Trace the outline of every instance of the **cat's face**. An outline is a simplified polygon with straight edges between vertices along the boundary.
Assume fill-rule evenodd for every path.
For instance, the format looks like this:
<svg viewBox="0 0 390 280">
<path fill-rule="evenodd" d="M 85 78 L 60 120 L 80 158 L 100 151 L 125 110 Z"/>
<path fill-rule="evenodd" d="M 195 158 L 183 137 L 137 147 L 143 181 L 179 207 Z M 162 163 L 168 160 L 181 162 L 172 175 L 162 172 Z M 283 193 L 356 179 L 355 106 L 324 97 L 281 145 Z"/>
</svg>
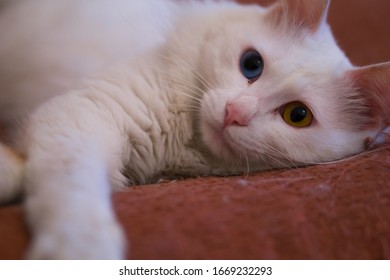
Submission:
<svg viewBox="0 0 390 280">
<path fill-rule="evenodd" d="M 353 67 L 335 42 L 328 26 L 323 19 L 326 13 L 327 1 L 303 1 L 302 2 L 320 5 L 323 9 L 317 20 L 309 19 L 309 23 L 297 19 L 303 26 L 291 29 L 284 21 L 282 28 L 269 17 L 275 17 L 275 7 L 265 11 L 252 9 L 227 14 L 225 20 L 218 19 L 210 33 L 202 51 L 202 58 L 199 65 L 200 73 L 207 79 L 208 83 L 201 103 L 199 129 L 203 143 L 213 155 L 232 163 L 250 164 L 253 168 L 283 167 L 336 160 L 363 150 L 368 137 L 373 137 L 379 128 L 369 125 L 372 113 L 364 97 L 358 91 L 355 83 L 347 77 L 353 72 Z"/>
</svg>

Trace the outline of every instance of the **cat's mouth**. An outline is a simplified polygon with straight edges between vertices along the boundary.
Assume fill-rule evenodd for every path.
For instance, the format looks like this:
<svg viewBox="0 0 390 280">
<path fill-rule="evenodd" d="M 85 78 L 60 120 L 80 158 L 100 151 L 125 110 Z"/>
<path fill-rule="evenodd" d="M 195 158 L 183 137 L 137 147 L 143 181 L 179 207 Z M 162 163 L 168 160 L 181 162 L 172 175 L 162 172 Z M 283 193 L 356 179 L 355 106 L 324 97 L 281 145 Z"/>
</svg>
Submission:
<svg viewBox="0 0 390 280">
<path fill-rule="evenodd" d="M 207 122 L 206 121 L 202 128 L 203 136 L 203 140 L 205 144 L 211 151 L 215 155 L 223 159 L 234 159 L 239 157 L 237 150 L 237 144 L 233 143 L 232 138 L 229 131 L 230 127 L 222 124 L 218 125 Z"/>
</svg>

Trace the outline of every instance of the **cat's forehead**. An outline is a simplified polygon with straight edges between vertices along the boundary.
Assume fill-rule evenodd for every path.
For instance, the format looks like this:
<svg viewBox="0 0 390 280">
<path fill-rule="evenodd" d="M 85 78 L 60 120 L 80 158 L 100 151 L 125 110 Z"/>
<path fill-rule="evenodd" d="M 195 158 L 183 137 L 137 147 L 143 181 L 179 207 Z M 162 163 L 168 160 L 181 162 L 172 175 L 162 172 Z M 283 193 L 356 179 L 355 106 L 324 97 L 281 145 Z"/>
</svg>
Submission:
<svg viewBox="0 0 390 280">
<path fill-rule="evenodd" d="M 351 64 L 337 44 L 331 31 L 328 25 L 324 25 L 317 33 L 313 34 L 303 32 L 298 35 L 290 30 L 280 30 L 267 22 L 266 15 L 266 10 L 243 10 L 236 14 L 231 14 L 231 20 L 225 19 L 223 26 L 215 26 L 216 31 L 212 33 L 216 40 L 220 40 L 220 48 L 223 54 L 233 55 L 238 58 L 246 49 L 255 49 L 259 51 L 263 57 L 267 67 L 278 69 L 282 72 L 296 71 L 300 68 L 310 69 L 314 73 L 322 73 L 331 72 L 338 74 L 351 67 Z M 224 28 L 224 32 L 220 31 Z"/>
</svg>

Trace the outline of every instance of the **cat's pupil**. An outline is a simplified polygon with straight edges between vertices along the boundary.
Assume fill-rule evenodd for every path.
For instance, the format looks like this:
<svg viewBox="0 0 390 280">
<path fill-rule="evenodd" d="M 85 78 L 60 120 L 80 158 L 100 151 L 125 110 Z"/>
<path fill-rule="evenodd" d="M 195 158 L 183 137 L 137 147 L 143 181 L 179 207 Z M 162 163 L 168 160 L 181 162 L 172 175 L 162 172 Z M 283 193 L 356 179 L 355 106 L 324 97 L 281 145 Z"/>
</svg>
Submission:
<svg viewBox="0 0 390 280">
<path fill-rule="evenodd" d="M 244 61 L 244 66 L 246 70 L 251 71 L 257 71 L 260 67 L 261 61 L 259 57 L 256 56 L 252 56 L 250 57 Z"/>
<path fill-rule="evenodd" d="M 291 111 L 291 113 L 290 118 L 292 122 L 297 123 L 302 121 L 306 118 L 307 114 L 307 111 L 305 107 L 300 106 L 295 108 Z"/>
<path fill-rule="evenodd" d="M 249 50 L 242 55 L 240 62 L 240 66 L 242 74 L 250 81 L 253 82 L 259 78 L 263 72 L 264 64 L 263 60 L 260 54 L 255 50 Z"/>
</svg>

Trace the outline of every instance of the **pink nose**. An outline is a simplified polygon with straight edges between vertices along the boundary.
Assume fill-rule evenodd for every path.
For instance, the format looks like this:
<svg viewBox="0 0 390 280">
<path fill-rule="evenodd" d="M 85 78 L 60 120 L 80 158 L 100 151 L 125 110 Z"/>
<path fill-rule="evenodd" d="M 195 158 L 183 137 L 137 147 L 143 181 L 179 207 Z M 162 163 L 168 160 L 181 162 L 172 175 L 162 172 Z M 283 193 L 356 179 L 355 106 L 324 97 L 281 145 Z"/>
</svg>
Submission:
<svg viewBox="0 0 390 280">
<path fill-rule="evenodd" d="M 226 114 L 224 124 L 225 127 L 232 125 L 247 126 L 252 118 L 256 113 L 258 98 L 251 96 L 242 96 L 227 103 L 226 110 Z"/>
</svg>

